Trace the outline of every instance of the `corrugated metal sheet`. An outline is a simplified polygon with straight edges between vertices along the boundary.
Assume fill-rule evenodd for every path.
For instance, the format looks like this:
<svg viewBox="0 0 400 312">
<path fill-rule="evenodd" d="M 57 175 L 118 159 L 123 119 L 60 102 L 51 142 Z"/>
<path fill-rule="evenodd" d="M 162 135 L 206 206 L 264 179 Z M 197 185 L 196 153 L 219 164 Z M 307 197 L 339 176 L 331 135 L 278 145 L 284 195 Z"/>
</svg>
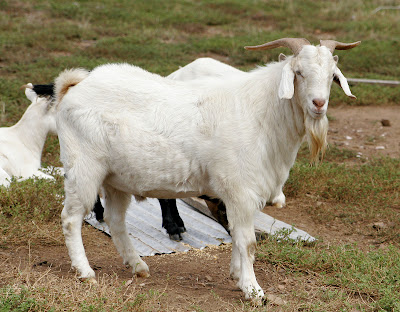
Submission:
<svg viewBox="0 0 400 312">
<path fill-rule="evenodd" d="M 158 200 L 150 198 L 144 201 L 138 202 L 132 196 L 132 201 L 126 215 L 126 223 L 128 232 L 133 244 L 137 251 L 141 256 L 151 256 L 157 254 L 161 254 L 177 252 L 185 252 L 193 248 L 201 249 L 209 245 L 219 245 L 223 243 L 231 243 L 231 238 L 222 226 L 213 219 L 203 214 L 193 207 L 182 200 L 177 200 L 177 205 L 179 213 L 185 224 L 187 231 L 182 234 L 182 241 L 178 242 L 171 240 L 166 232 L 162 227 L 162 219 L 160 206 Z M 299 238 L 303 240 L 312 241 L 316 239 L 305 232 L 273 218 L 261 212 L 256 214 L 255 223 L 256 230 L 268 233 L 274 233 L 279 230 L 284 229 L 292 229 L 290 237 L 294 239 Z M 108 227 L 105 222 L 101 223 L 96 220 L 92 212 L 84 220 L 96 228 L 110 235 Z"/>
</svg>

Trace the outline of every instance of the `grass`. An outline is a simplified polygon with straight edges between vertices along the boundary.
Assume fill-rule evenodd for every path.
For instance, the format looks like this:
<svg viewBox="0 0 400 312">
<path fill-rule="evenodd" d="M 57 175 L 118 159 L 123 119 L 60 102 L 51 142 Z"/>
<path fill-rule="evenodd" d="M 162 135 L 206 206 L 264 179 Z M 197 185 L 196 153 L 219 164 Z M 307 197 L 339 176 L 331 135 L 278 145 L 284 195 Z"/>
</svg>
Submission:
<svg viewBox="0 0 400 312">
<path fill-rule="evenodd" d="M 400 77 L 399 50 L 400 16 L 397 10 L 384 10 L 372 15 L 374 8 L 390 3 L 384 0 L 326 1 L 278 1 L 222 0 L 142 1 L 72 1 L 26 0 L 10 1 L 0 0 L 0 103 L 5 103 L 5 113 L 1 117 L 1 126 L 9 126 L 17 122 L 29 103 L 19 86 L 28 83 L 49 83 L 65 68 L 82 67 L 90 69 L 107 62 L 129 62 L 164 76 L 200 56 L 210 56 L 247 71 L 266 62 L 277 60 L 280 52 L 289 53 L 288 49 L 278 49 L 265 52 L 246 52 L 242 46 L 258 44 L 281 37 L 305 37 L 314 43 L 328 38 L 346 42 L 362 40 L 362 45 L 350 51 L 338 51 L 340 68 L 347 77 L 396 80 Z M 296 289 L 286 295 L 285 311 L 399 311 L 399 282 L 400 208 L 399 159 L 380 158 L 364 162 L 349 151 L 331 148 L 318 168 L 309 168 L 306 150 L 302 149 L 284 190 L 287 197 L 308 203 L 307 214 L 320 223 L 331 222 L 383 244 L 383 249 L 361 247 L 356 245 L 334 245 L 322 242 L 314 246 L 278 242 L 272 238 L 259 246 L 258 262 L 284 267 L 288 275 L 296 280 Z M 0 311 L 53 311 L 64 310 L 97 311 L 124 310 L 146 311 L 159 309 L 168 293 L 144 292 L 126 285 L 115 276 L 104 276 L 97 288 L 84 284 L 76 284 L 75 279 L 61 278 L 54 271 L 38 272 L 10 264 L 10 269 L 3 273 L 0 294 Z M 62 177 L 53 182 L 29 181 L 12 184 L 10 191 L 0 187 L 0 251 L 9 251 L 28 244 L 64 246 L 59 217 L 62 207 L 63 184 Z M 355 102 L 348 99 L 338 87 L 332 86 L 330 105 L 399 105 L 399 88 L 370 85 L 355 85 L 351 89 L 358 98 Z M 43 154 L 43 164 L 60 166 L 57 137 L 49 136 Z M 390 225 L 378 231 L 369 225 L 380 220 Z M 254 311 L 248 304 L 234 305 L 235 310 Z M 202 311 L 201 305 L 193 304 L 190 309 Z M 265 309 L 277 311 L 279 307 Z"/>
<path fill-rule="evenodd" d="M 370 15 L 373 9 L 385 1 L 338 1 L 334 2 L 306 1 L 242 1 L 238 0 L 224 1 L 170 1 L 166 2 L 152 1 L 104 1 L 85 1 L 75 2 L 38 0 L 4 1 L 0 2 L 0 100 L 6 103 L 6 125 L 16 123 L 27 102 L 18 87 L 28 82 L 41 83 L 51 82 L 62 69 L 72 67 L 84 67 L 89 69 L 106 62 L 129 62 L 164 75 L 191 61 L 200 55 L 211 55 L 246 70 L 251 69 L 254 65 L 277 59 L 279 52 L 289 52 L 283 48 L 264 52 L 250 52 L 243 49 L 245 45 L 257 44 L 285 36 L 305 36 L 315 43 L 320 38 L 331 38 L 346 41 L 362 40 L 363 44 L 350 52 L 337 50 L 342 71 L 350 77 L 388 79 L 397 79 L 400 75 L 398 52 L 399 46 L 400 18 L 396 11 L 383 11 Z M 397 103 L 398 92 L 396 88 L 361 85 L 354 87 L 354 93 L 360 98 L 355 102 L 348 99 L 337 88 L 333 88 L 331 103 L 335 105 L 342 103 L 361 105 L 393 105 Z M 312 23 L 307 19 L 310 15 L 314 17 Z"/>
<path fill-rule="evenodd" d="M 356 244 L 351 245 L 333 246 L 328 244 L 318 243 L 313 246 L 305 246 L 299 242 L 291 243 L 270 237 L 258 246 L 258 260 L 284 268 L 286 272 L 295 275 L 300 284 L 307 279 L 312 281 L 314 287 L 307 290 L 301 288 L 293 291 L 291 296 L 295 297 L 291 301 L 297 301 L 302 311 L 346 311 L 350 309 L 360 309 L 364 311 L 400 311 L 400 299 L 398 295 L 400 291 L 399 277 L 400 267 L 400 249 L 391 246 L 383 250 L 375 250 L 361 251 Z M 317 300 L 307 301 L 309 297 L 317 297 Z"/>
</svg>

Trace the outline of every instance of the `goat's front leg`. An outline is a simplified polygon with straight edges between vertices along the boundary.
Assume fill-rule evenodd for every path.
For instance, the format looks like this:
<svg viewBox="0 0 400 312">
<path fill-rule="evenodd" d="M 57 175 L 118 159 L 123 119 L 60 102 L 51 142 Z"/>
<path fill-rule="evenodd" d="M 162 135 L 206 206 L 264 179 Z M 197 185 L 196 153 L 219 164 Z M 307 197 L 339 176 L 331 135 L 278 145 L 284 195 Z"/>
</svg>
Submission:
<svg viewBox="0 0 400 312">
<path fill-rule="evenodd" d="M 104 220 L 109 226 L 112 239 L 125 264 L 129 264 L 133 269 L 133 273 L 143 277 L 149 277 L 149 269 L 147 265 L 140 257 L 137 253 L 128 235 L 125 220 L 126 211 L 131 200 L 131 195 L 114 189 L 114 188 L 108 186 L 104 188 L 106 202 L 104 212 Z"/>
<path fill-rule="evenodd" d="M 260 304 L 264 294 L 256 279 L 253 267 L 254 258 L 256 247 L 256 239 L 254 229 L 254 213 L 255 209 L 250 209 L 245 206 L 239 208 L 230 206 L 226 204 L 227 209 L 228 219 L 230 225 L 232 240 L 232 251 L 231 268 L 230 272 L 232 277 L 238 280 L 238 286 L 245 294 L 246 299 L 250 299 L 255 303 Z M 246 201 L 244 205 L 249 205 L 249 201 Z"/>
<path fill-rule="evenodd" d="M 182 233 L 186 232 L 186 229 L 178 211 L 175 199 L 159 199 L 160 204 L 162 213 L 162 227 L 166 229 L 166 230 L 169 235 L 170 239 L 178 241 L 182 240 L 181 232 Z"/>
</svg>

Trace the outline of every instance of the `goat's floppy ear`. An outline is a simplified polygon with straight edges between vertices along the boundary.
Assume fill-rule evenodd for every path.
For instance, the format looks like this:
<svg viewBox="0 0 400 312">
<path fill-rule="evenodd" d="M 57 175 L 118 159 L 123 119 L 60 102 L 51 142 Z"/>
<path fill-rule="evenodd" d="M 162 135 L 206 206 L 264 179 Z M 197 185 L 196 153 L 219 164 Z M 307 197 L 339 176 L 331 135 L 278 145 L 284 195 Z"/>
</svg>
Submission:
<svg viewBox="0 0 400 312">
<path fill-rule="evenodd" d="M 347 80 L 341 72 L 339 68 L 337 66 L 334 73 L 334 80 L 343 90 L 346 95 L 352 98 L 356 99 L 356 97 L 351 93 Z"/>
<path fill-rule="evenodd" d="M 282 72 L 282 74 L 280 83 L 278 93 L 280 99 L 290 99 L 293 97 L 294 93 L 294 73 L 293 71 L 290 63 L 288 63 L 283 67 Z"/>
</svg>

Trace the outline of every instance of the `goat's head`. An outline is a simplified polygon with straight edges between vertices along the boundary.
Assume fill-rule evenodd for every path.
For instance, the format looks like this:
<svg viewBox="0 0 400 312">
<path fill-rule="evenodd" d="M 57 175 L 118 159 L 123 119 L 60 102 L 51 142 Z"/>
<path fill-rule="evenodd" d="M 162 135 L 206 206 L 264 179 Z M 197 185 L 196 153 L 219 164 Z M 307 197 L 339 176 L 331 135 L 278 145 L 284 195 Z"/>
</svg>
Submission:
<svg viewBox="0 0 400 312">
<path fill-rule="evenodd" d="M 326 134 L 328 125 L 326 115 L 328 105 L 331 86 L 333 81 L 337 82 L 342 88 L 346 95 L 355 99 L 351 92 L 346 79 L 337 66 L 338 57 L 332 55 L 335 49 L 341 50 L 345 50 L 353 48 L 359 45 L 360 41 L 348 44 L 330 40 L 321 40 L 319 46 L 312 46 L 308 40 L 301 38 L 283 38 L 257 46 L 244 47 L 250 50 L 262 50 L 271 49 L 279 47 L 287 47 L 291 49 L 294 55 L 286 58 L 284 55 L 280 55 L 279 59 L 286 62 L 283 67 L 281 79 L 278 94 L 281 99 L 290 99 L 295 98 L 297 103 L 300 105 L 304 112 L 306 131 L 312 154 L 312 159 L 316 161 L 321 151 L 323 155 L 326 146 Z"/>
<path fill-rule="evenodd" d="M 57 134 L 56 121 L 55 117 L 56 111 L 51 97 L 42 96 L 38 96 L 33 89 L 33 84 L 29 83 L 23 86 L 25 89 L 25 94 L 28 99 L 33 103 L 28 107 L 27 112 L 29 109 L 31 117 L 38 120 L 48 128 L 48 131 L 54 134 Z"/>
</svg>

